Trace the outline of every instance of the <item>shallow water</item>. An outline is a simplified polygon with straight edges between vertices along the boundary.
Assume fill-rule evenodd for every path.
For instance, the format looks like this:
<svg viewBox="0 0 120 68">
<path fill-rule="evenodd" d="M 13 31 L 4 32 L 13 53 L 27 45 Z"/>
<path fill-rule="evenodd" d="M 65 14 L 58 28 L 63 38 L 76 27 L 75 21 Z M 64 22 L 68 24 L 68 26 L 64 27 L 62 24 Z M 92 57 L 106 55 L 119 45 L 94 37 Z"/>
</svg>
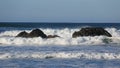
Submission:
<svg viewBox="0 0 120 68">
<path fill-rule="evenodd" d="M 7 60 L 0 60 L 0 65 L 1 63 L 0 68 L 120 68 L 120 60 L 96 60 L 92 59 L 94 60 L 84 59 L 11 59 Z"/>
<path fill-rule="evenodd" d="M 120 68 L 120 46 L 116 45 L 112 45 L 106 44 L 108 45 L 91 45 L 73 46 L 62 46 L 58 45 L 54 46 L 53 45 L 49 46 L 16 46 L 7 46 L 1 45 L 0 48 L 0 68 Z M 80 54 L 81 52 L 82 54 L 82 55 Z M 97 56 L 97 57 L 94 56 L 98 55 Z M 107 54 L 104 54 L 105 53 Z"/>
</svg>

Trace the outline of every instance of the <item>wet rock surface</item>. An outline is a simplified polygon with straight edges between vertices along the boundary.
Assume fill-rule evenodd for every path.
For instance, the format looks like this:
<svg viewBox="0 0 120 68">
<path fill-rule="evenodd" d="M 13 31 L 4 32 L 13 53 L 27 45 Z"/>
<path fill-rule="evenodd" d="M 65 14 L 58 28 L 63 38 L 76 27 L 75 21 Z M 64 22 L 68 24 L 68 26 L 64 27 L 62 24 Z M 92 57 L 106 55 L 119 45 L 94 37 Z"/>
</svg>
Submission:
<svg viewBox="0 0 120 68">
<path fill-rule="evenodd" d="M 16 37 L 22 37 L 31 38 L 36 37 L 47 38 L 47 36 L 48 35 L 44 34 L 44 32 L 39 29 L 35 29 L 33 30 L 29 33 L 28 33 L 24 31 L 19 33 Z"/>
<path fill-rule="evenodd" d="M 72 35 L 73 39 L 74 38 L 81 36 L 98 36 L 102 35 L 110 37 L 112 37 L 112 35 L 108 32 L 102 28 L 100 27 L 85 27 L 87 28 L 83 28 L 79 31 L 74 32 Z"/>
</svg>

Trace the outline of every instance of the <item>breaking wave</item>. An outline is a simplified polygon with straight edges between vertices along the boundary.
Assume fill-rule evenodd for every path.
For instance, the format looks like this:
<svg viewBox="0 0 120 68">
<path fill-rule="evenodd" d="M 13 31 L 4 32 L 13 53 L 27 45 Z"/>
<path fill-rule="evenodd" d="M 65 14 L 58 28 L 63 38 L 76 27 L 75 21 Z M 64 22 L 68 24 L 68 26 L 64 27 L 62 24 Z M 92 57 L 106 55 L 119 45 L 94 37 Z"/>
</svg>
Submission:
<svg viewBox="0 0 120 68">
<path fill-rule="evenodd" d="M 31 38 L 25 38 L 15 37 L 17 34 L 24 30 L 18 30 L 5 31 L 0 33 L 0 44 L 13 45 L 34 45 L 32 44 L 41 46 L 44 45 L 89 45 L 104 44 L 118 44 L 119 46 L 120 42 L 120 29 L 112 28 L 105 28 L 105 30 L 107 30 L 112 36 L 113 37 L 99 36 L 93 36 L 95 37 L 87 36 L 75 38 L 72 38 L 72 34 L 76 31 L 79 31 L 80 29 L 81 28 L 77 28 L 69 29 L 71 28 L 57 29 L 47 29 L 39 28 L 47 35 L 57 35 L 61 37 L 59 38 L 43 39 L 41 37 Z M 25 31 L 30 32 L 31 31 L 33 30 L 25 30 Z"/>
<path fill-rule="evenodd" d="M 74 58 L 78 59 L 82 58 L 91 59 L 102 59 L 111 60 L 116 59 L 120 59 L 120 54 L 110 53 L 97 53 L 91 52 L 93 53 L 78 52 L 50 52 L 52 53 L 48 52 L 31 52 L 33 53 L 29 52 L 23 52 L 25 53 L 21 52 L 17 52 L 19 53 L 16 52 L 14 53 L 0 53 L 0 59 L 5 59 L 20 58 L 36 58 L 45 59 L 58 58 L 62 58 L 67 59 Z"/>
</svg>

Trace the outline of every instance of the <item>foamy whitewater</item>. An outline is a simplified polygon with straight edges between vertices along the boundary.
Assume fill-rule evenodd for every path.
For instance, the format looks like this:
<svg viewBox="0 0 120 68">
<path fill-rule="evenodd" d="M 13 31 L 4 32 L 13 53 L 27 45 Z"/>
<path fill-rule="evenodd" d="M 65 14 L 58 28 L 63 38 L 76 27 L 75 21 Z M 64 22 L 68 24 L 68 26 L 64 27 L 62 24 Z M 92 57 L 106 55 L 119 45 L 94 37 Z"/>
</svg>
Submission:
<svg viewBox="0 0 120 68">
<path fill-rule="evenodd" d="M 59 28 L 65 25 L 64 24 L 60 24 L 63 25 L 57 28 L 44 28 L 38 26 L 40 30 L 41 30 L 47 35 L 56 35 L 61 36 L 56 38 L 42 39 L 41 37 L 29 38 L 16 37 L 16 35 L 23 31 L 30 32 L 34 29 L 34 27 L 30 28 L 29 26 L 27 29 L 28 24 L 25 25 L 23 22 L 23 24 L 19 24 L 19 25 L 23 26 L 24 24 L 25 28 L 19 27 L 17 25 L 17 24 L 10 24 L 13 25 L 18 27 L 15 27 L 9 27 L 5 25 L 5 27 L 0 27 L 0 68 L 120 68 L 120 28 L 112 27 L 105 27 L 104 29 L 108 31 L 112 36 L 113 37 L 101 36 L 86 36 L 74 38 L 72 38 L 72 34 L 76 31 L 78 31 L 83 27 L 81 26 L 80 28 L 76 27 L 78 25 L 82 25 L 80 24 L 76 24 L 76 26 L 74 28 L 70 28 L 73 24 L 66 24 L 65 28 Z M 29 25 L 35 25 L 35 27 L 38 25 L 33 23 Z M 60 25 L 51 23 L 53 24 L 49 26 Z M 47 27 L 48 27 L 49 24 L 45 25 Z M 68 25 L 68 29 L 66 26 Z"/>
<path fill-rule="evenodd" d="M 44 53 L 37 52 L 33 53 L 35 52 L 31 53 L 33 52 L 28 53 L 30 52 L 27 52 L 23 53 L 14 53 L 16 54 L 10 53 L 6 53 L 2 54 L 1 52 L 0 57 L 0 59 L 5 59 L 20 58 L 38 58 L 42 59 L 57 58 L 62 58 L 66 59 L 64 58 L 70 59 L 75 58 L 79 59 L 82 58 L 86 59 L 84 58 L 89 59 L 103 59 L 107 60 L 116 59 L 120 60 L 120 54 L 108 53 L 92 53 L 78 52 L 57 52 L 53 53 L 55 52 L 51 53 L 49 53 L 45 52 L 47 53 L 43 52 Z"/>
<path fill-rule="evenodd" d="M 95 37 L 87 36 L 75 38 L 72 38 L 72 36 L 73 32 L 81 30 L 79 29 L 81 28 L 73 29 L 66 28 L 62 29 L 45 29 L 39 28 L 47 35 L 57 35 L 61 37 L 59 38 L 58 36 L 58 38 L 42 39 L 41 37 L 31 38 L 27 38 L 15 37 L 17 34 L 23 31 L 25 30 L 16 30 L 10 31 L 1 32 L 0 35 L 0 43 L 2 44 L 17 45 L 21 45 L 19 46 L 24 45 L 34 45 L 34 44 L 39 46 L 48 45 L 70 45 L 68 46 L 73 45 L 93 45 L 102 44 L 106 44 L 110 43 L 113 44 L 111 43 L 115 44 L 120 45 L 120 29 L 112 28 L 105 28 L 105 30 L 107 30 L 112 36 L 113 37 L 99 36 L 93 36 Z M 29 32 L 33 30 L 26 30 L 25 31 Z"/>
</svg>

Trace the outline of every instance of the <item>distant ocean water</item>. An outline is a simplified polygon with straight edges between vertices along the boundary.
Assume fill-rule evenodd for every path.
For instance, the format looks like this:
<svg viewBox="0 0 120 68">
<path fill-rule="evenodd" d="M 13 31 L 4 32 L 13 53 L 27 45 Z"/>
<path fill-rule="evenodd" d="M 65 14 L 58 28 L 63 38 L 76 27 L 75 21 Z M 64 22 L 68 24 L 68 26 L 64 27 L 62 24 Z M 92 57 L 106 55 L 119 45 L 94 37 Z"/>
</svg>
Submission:
<svg viewBox="0 0 120 68">
<path fill-rule="evenodd" d="M 2 23 L 1 21 L 0 26 L 1 27 L 12 27 L 21 28 L 19 27 L 24 28 L 78 28 L 79 27 L 80 28 L 82 26 L 88 26 L 101 27 L 111 27 L 120 28 L 119 25 L 120 27 L 120 23 L 41 23 L 43 22 L 39 23 L 22 23 L 24 22 L 20 23 L 18 22 L 14 23 L 16 22 L 12 23 Z"/>
<path fill-rule="evenodd" d="M 120 23 L 0 23 L 0 68 L 120 68 Z M 112 36 L 113 37 L 100 36 L 96 36 L 92 37 L 90 36 L 84 37 L 72 38 L 72 34 L 76 31 L 80 31 L 79 30 L 84 27 L 102 27 L 109 32 Z M 40 38 L 42 37 L 32 38 L 25 38 L 15 37 L 16 35 L 22 31 L 27 31 L 28 33 L 35 29 L 35 28 L 39 28 L 40 29 L 47 35 L 59 35 L 60 37 L 61 38 L 45 39 Z M 107 40 L 107 42 L 105 41 L 103 40 Z"/>
</svg>

